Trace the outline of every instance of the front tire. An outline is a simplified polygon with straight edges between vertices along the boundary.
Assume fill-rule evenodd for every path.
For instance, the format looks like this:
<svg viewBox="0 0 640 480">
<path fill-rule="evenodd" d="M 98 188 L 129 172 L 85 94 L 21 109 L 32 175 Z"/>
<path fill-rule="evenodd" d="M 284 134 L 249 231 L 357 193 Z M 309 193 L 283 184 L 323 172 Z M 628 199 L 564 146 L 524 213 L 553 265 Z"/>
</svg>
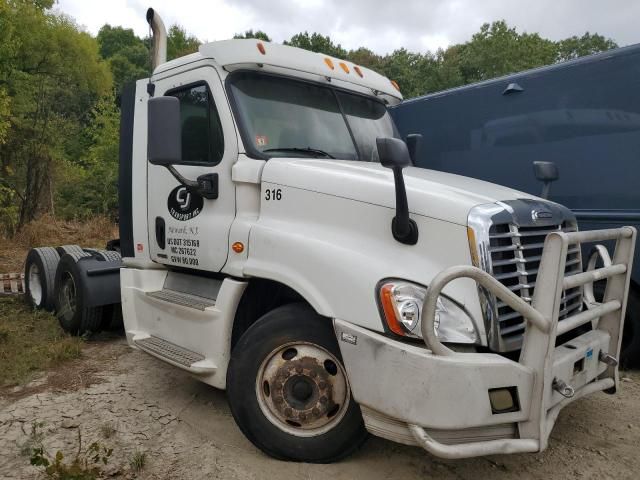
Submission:
<svg viewBox="0 0 640 480">
<path fill-rule="evenodd" d="M 306 304 L 290 304 L 278 308 L 266 314 L 248 329 L 233 350 L 227 377 L 227 388 L 230 407 L 236 423 L 248 439 L 265 453 L 278 459 L 319 463 L 328 463 L 344 458 L 360 447 L 367 437 L 359 406 L 353 399 L 335 335 L 330 321 L 320 316 Z"/>
</svg>

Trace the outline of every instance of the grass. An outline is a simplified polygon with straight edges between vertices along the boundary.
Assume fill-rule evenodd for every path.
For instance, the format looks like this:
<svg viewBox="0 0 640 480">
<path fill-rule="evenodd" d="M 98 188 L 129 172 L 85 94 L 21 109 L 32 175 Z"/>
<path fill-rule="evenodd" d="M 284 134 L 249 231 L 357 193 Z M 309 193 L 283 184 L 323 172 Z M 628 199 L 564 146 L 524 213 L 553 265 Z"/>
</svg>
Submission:
<svg viewBox="0 0 640 480">
<path fill-rule="evenodd" d="M 63 362 L 80 357 L 83 341 L 79 338 L 70 336 L 63 332 L 54 316 L 46 312 L 32 310 L 21 297 L 6 297 L 0 296 L 0 366 L 0 387 L 5 387 L 27 383 L 36 372 L 56 366 Z"/>
<path fill-rule="evenodd" d="M 57 246 L 69 244 L 78 244 L 84 247 L 105 248 L 106 242 L 111 239 L 118 238 L 117 227 L 111 218 L 99 216 L 81 222 L 77 221 L 65 221 L 46 215 L 25 225 L 17 234 L 10 238 L 5 237 L 0 233 L 0 273 L 13 273 L 22 271 L 27 253 L 30 248 L 45 246 Z"/>
<path fill-rule="evenodd" d="M 130 456 L 129 462 L 131 469 L 135 472 L 139 472 L 145 468 L 147 457 L 146 452 L 140 451 L 136 451 Z"/>
<path fill-rule="evenodd" d="M 117 430 L 114 423 L 112 422 L 106 422 L 100 426 L 100 431 L 103 437 L 103 438 L 108 439 L 112 437 L 117 431 Z"/>
</svg>

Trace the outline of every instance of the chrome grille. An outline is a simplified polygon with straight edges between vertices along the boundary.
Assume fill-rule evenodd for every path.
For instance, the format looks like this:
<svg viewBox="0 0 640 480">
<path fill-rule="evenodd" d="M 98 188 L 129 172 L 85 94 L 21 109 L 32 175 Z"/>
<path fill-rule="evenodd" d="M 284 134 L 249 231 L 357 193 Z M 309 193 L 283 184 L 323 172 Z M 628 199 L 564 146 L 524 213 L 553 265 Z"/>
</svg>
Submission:
<svg viewBox="0 0 640 480">
<path fill-rule="evenodd" d="M 534 292 L 544 241 L 548 233 L 560 231 L 568 232 L 576 231 L 575 222 L 563 222 L 562 224 L 549 226 L 517 226 L 512 223 L 494 224 L 490 226 L 488 233 L 488 267 L 495 278 L 526 301 L 531 302 Z M 523 317 L 508 306 L 491 295 L 485 292 L 497 318 L 496 333 L 500 338 L 501 350 L 513 350 L 521 346 L 525 323 Z M 577 287 L 563 292 L 559 315 L 560 321 L 582 309 L 582 287 Z M 570 245 L 564 274 L 569 275 L 580 272 L 582 268 L 580 246 Z"/>
</svg>

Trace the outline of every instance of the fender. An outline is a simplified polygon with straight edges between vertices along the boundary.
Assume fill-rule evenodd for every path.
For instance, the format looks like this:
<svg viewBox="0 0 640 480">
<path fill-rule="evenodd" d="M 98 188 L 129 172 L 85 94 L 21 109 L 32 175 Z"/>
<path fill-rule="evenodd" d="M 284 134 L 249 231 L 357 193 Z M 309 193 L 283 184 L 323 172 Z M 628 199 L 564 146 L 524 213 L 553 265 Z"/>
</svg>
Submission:
<svg viewBox="0 0 640 480">
<path fill-rule="evenodd" d="M 121 303 L 120 288 L 120 269 L 122 266 L 122 261 L 103 261 L 89 257 L 79 258 L 75 265 L 77 277 L 81 279 L 80 286 L 83 292 L 83 298 L 86 299 L 86 307 L 93 307 Z"/>
</svg>

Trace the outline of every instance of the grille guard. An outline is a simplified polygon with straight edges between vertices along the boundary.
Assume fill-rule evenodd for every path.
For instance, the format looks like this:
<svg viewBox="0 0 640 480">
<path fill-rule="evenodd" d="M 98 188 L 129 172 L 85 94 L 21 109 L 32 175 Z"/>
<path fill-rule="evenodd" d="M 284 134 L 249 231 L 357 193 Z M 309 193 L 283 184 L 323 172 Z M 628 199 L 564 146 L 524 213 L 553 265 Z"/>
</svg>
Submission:
<svg viewBox="0 0 640 480">
<path fill-rule="evenodd" d="M 436 441 L 420 426 L 409 424 L 409 429 L 418 444 L 434 455 L 446 458 L 457 458 L 504 453 L 541 451 L 546 448 L 551 430 L 560 410 L 569 403 L 582 396 L 601 390 L 615 391 L 619 384 L 618 366 L 609 364 L 597 379 L 577 390 L 572 398 L 567 398 L 551 406 L 548 402 L 552 392 L 553 374 L 552 370 L 557 336 L 591 321 L 594 329 L 606 332 L 609 336 L 608 355 L 619 356 L 630 277 L 637 231 L 631 226 L 616 229 L 567 233 L 561 232 L 551 233 L 546 237 L 539 269 L 537 285 L 531 305 L 486 272 L 476 267 L 466 266 L 451 267 L 438 274 L 429 285 L 422 314 L 422 332 L 426 345 L 434 355 L 449 356 L 464 355 L 455 352 L 440 342 L 434 331 L 434 323 L 438 295 L 448 283 L 459 278 L 471 278 L 522 315 L 525 319 L 525 332 L 519 363 L 536 372 L 533 388 L 529 418 L 519 424 L 520 438 L 451 445 L 446 445 Z M 615 251 L 610 263 L 606 262 L 602 268 L 591 268 L 585 272 L 565 276 L 568 245 L 577 243 L 602 242 L 616 240 Z M 591 303 L 586 310 L 567 317 L 559 326 L 558 317 L 563 289 L 591 285 L 597 280 L 607 280 L 604 296 L 601 303 Z"/>
</svg>

